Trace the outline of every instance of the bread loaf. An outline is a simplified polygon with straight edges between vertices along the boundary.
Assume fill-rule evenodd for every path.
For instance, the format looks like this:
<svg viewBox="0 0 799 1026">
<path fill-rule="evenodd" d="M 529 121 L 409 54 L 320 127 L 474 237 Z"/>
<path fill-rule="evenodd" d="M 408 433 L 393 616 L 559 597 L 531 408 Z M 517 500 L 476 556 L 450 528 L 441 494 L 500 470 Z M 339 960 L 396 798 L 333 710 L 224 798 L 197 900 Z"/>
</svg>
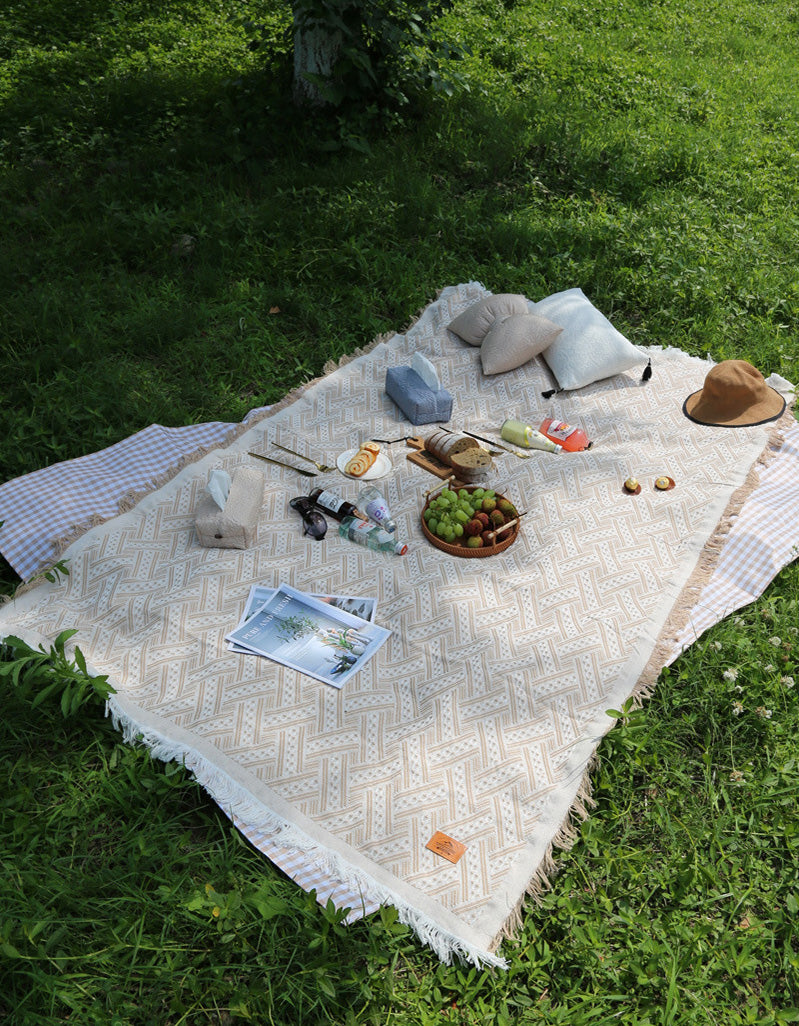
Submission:
<svg viewBox="0 0 799 1026">
<path fill-rule="evenodd" d="M 375 462 L 380 451 L 380 447 L 376 442 L 370 441 L 363 444 L 345 466 L 345 473 L 354 477 L 360 477 L 364 475 Z"/>
<path fill-rule="evenodd" d="M 450 464 L 460 480 L 467 482 L 485 479 L 494 467 L 493 460 L 490 453 L 481 447 L 466 449 L 450 457 Z"/>
<path fill-rule="evenodd" d="M 425 442 L 425 448 L 434 456 L 446 464 L 452 466 L 452 457 L 456 454 L 479 447 L 478 442 L 470 436 L 463 434 L 442 431 L 438 430 L 431 435 Z"/>
</svg>

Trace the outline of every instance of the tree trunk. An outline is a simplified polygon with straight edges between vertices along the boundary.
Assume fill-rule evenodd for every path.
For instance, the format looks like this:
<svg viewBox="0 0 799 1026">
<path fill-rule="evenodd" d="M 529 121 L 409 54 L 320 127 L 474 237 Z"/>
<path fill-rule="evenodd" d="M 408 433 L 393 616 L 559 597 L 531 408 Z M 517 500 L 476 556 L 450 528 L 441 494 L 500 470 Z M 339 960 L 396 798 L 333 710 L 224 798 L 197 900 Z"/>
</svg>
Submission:
<svg viewBox="0 0 799 1026">
<path fill-rule="evenodd" d="M 323 26 L 308 24 L 301 24 L 295 11 L 294 24 L 294 68 L 293 87 L 294 101 L 298 106 L 323 107 L 327 102 L 323 96 L 318 85 L 305 77 L 306 72 L 329 80 L 339 54 L 341 46 L 341 33 L 331 32 Z"/>
</svg>

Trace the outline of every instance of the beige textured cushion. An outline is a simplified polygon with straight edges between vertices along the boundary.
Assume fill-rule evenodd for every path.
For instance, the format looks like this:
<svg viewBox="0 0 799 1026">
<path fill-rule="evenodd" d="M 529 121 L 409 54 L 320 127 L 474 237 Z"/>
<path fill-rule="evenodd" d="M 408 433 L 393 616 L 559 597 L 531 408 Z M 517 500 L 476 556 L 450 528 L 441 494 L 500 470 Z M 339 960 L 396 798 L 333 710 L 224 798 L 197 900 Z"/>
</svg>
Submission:
<svg viewBox="0 0 799 1026">
<path fill-rule="evenodd" d="M 534 314 L 525 313 L 515 315 L 496 321 L 484 339 L 480 352 L 483 372 L 488 375 L 510 371 L 517 368 L 544 351 L 555 339 L 564 330 L 548 319 Z"/>
<path fill-rule="evenodd" d="M 517 294 L 500 294 L 490 296 L 469 307 L 449 324 L 448 328 L 466 342 L 475 346 L 480 346 L 489 330 L 497 319 L 503 319 L 516 314 L 524 314 L 528 312 L 528 303 L 524 296 Z"/>
</svg>

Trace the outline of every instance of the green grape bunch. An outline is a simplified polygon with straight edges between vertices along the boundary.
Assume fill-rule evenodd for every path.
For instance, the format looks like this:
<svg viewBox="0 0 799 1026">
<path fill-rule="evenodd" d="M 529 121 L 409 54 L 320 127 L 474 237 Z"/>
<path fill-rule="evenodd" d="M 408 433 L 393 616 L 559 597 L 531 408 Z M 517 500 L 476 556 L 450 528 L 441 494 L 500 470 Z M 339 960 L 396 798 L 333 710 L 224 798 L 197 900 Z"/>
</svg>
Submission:
<svg viewBox="0 0 799 1026">
<path fill-rule="evenodd" d="M 464 544 L 475 547 L 494 543 L 489 528 L 495 529 L 505 523 L 505 515 L 497 512 L 497 496 L 495 490 L 478 487 L 471 490 L 462 487 L 458 492 L 446 486 L 430 500 L 423 513 L 424 520 L 429 531 L 448 544 Z M 516 510 L 508 503 L 514 514 Z"/>
</svg>

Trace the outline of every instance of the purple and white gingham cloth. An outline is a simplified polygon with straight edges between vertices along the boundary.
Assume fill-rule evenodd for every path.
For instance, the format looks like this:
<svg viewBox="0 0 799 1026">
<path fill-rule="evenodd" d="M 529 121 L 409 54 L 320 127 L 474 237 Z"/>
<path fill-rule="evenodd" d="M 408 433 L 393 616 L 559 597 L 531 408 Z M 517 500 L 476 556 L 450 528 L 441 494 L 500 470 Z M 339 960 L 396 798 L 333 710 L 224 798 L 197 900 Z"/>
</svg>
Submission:
<svg viewBox="0 0 799 1026">
<path fill-rule="evenodd" d="M 94 520 L 103 521 L 118 514 L 120 501 L 126 496 L 150 492 L 164 476 L 171 474 L 181 461 L 201 451 L 224 446 L 241 425 L 219 422 L 172 428 L 154 424 L 101 451 L 44 468 L 0 485 L 0 552 L 24 581 L 58 560 L 58 541 Z M 251 410 L 242 424 L 246 425 L 269 407 Z"/>
<path fill-rule="evenodd" d="M 799 423 L 785 432 L 783 442 L 775 458 L 760 470 L 758 484 L 747 498 L 724 540 L 711 577 L 694 604 L 688 622 L 676 638 L 674 650 L 668 661 L 670 663 L 712 625 L 758 598 L 780 570 L 799 556 L 799 519 L 796 512 L 799 507 Z"/>
</svg>

